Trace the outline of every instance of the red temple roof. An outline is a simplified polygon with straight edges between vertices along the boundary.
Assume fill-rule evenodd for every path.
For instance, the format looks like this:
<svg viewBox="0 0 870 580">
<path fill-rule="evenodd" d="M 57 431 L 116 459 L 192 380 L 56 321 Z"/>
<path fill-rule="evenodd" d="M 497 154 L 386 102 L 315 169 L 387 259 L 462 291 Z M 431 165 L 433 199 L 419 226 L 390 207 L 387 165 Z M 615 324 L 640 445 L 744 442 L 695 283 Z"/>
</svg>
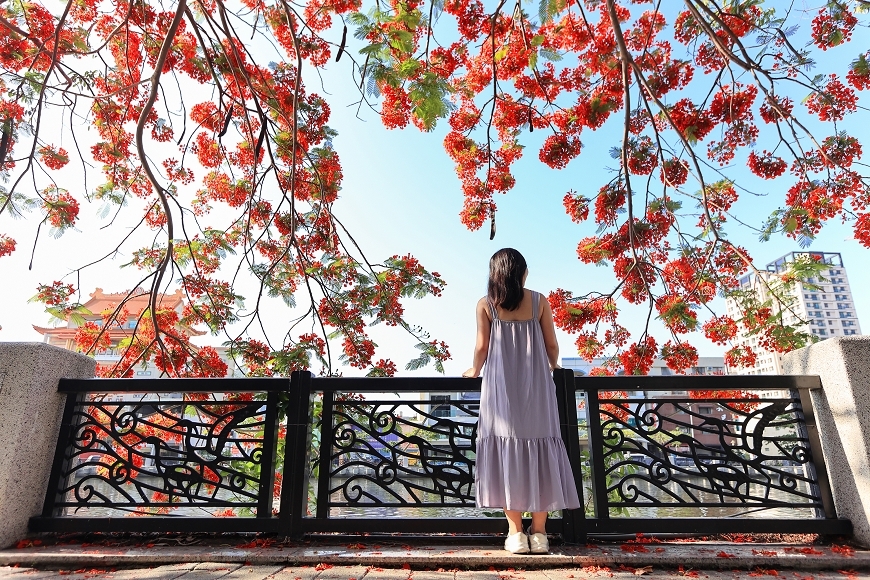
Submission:
<svg viewBox="0 0 870 580">
<path fill-rule="evenodd" d="M 87 318 L 91 318 L 94 314 L 98 316 L 105 311 L 114 309 L 124 301 L 124 307 L 128 312 L 130 317 L 136 317 L 150 305 L 150 294 L 140 287 L 139 287 L 134 289 L 116 293 L 105 293 L 102 288 L 96 288 L 94 292 L 90 294 L 90 299 L 82 305 L 93 315 L 83 315 Z M 157 294 L 158 307 L 162 309 L 179 310 L 184 302 L 184 293 L 180 289 L 171 294 Z M 34 329 L 42 335 L 49 334 L 56 338 L 73 339 L 77 330 L 75 326 L 70 327 L 67 320 L 67 326 L 62 326 L 51 328 L 33 325 Z M 114 324 L 109 330 L 109 335 L 113 338 L 118 338 L 130 335 L 133 328 L 127 328 L 127 321 L 119 321 L 125 328 L 120 328 Z M 185 327 L 184 331 L 193 336 L 205 335 L 205 332 Z"/>
</svg>

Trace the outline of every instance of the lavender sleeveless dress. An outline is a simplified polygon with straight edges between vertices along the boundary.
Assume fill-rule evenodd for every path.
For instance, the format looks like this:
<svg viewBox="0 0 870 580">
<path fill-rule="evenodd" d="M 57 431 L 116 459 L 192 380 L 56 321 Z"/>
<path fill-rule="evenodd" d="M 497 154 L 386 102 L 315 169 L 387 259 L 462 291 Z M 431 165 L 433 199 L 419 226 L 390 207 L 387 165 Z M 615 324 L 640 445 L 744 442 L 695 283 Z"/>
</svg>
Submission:
<svg viewBox="0 0 870 580">
<path fill-rule="evenodd" d="M 477 507 L 539 512 L 579 508 L 580 504 L 571 468 L 561 435 L 555 393 L 555 387 L 550 370 L 541 328 L 537 315 L 540 295 L 532 290 L 533 319 L 521 321 L 499 321 L 495 308 L 490 304 L 492 323 L 488 355 L 483 372 L 476 455 L 475 487 Z"/>
</svg>

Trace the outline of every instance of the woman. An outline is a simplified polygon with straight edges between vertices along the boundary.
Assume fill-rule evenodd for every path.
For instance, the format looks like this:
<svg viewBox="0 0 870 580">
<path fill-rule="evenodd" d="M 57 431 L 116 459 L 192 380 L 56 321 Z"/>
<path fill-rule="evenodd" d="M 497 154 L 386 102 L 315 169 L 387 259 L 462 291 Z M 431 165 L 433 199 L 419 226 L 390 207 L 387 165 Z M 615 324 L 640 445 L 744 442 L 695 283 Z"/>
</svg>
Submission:
<svg viewBox="0 0 870 580">
<path fill-rule="evenodd" d="M 463 376 L 476 377 L 483 373 L 477 440 L 475 483 L 477 507 L 482 508 L 502 508 L 510 526 L 504 549 L 512 553 L 547 553 L 549 548 L 545 528 L 548 511 L 579 508 L 580 504 L 561 434 L 551 369 L 558 368 L 558 348 L 551 310 L 547 301 L 539 293 L 523 288 L 528 272 L 525 260 L 517 250 L 505 247 L 491 257 L 487 296 L 479 300 L 476 308 L 477 336 L 473 365 Z M 532 512 L 532 523 L 527 536 L 522 527 L 523 511 Z"/>
</svg>

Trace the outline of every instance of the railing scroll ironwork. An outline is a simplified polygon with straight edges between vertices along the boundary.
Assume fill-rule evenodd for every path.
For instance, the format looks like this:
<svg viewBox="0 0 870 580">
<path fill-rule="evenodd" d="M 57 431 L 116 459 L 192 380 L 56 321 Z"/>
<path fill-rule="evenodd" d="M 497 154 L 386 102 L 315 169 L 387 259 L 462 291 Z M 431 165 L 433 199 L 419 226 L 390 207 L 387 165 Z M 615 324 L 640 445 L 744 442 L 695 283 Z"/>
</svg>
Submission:
<svg viewBox="0 0 870 580">
<path fill-rule="evenodd" d="M 298 537 L 311 532 L 504 533 L 507 525 L 500 513 L 474 507 L 474 465 L 480 379 L 444 378 L 357 378 L 317 377 L 298 371 L 288 379 L 61 380 L 59 388 L 67 400 L 43 514 L 30 520 L 33 531 L 141 531 L 266 532 Z M 556 369 L 554 377 L 562 434 L 584 508 L 557 513 L 549 527 L 571 542 L 585 542 L 587 534 L 638 533 L 804 532 L 849 534 L 851 523 L 836 517 L 808 392 L 820 386 L 818 377 L 759 376 L 575 377 L 571 370 Z"/>
</svg>

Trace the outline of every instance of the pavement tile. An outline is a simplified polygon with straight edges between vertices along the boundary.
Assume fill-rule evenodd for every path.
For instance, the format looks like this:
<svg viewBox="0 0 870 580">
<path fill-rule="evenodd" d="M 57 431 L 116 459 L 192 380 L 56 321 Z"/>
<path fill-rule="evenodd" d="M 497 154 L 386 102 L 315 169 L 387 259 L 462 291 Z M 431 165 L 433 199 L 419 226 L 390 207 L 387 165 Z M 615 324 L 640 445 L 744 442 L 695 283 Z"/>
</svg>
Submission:
<svg viewBox="0 0 870 580">
<path fill-rule="evenodd" d="M 421 571 L 413 571 L 411 576 L 412 580 L 454 580 L 455 576 L 453 572 L 422 571 Z M 366 576 L 367 580 L 370 576 Z"/>
<path fill-rule="evenodd" d="M 455 580 L 500 580 L 499 572 L 482 570 L 483 571 L 465 571 L 457 572 L 455 576 Z"/>
<path fill-rule="evenodd" d="M 20 567 L 4 566 L 0 566 L 0 578 L 4 578 L 12 576 L 12 575 L 21 574 L 32 569 L 29 568 Z"/>
<path fill-rule="evenodd" d="M 165 566 L 160 566 L 152 568 L 143 568 L 120 570 L 105 576 L 114 580 L 175 580 L 193 568 L 194 564 L 186 564 L 184 568 L 177 565 Z"/>
<path fill-rule="evenodd" d="M 189 571 L 177 578 L 180 580 L 215 580 L 223 578 L 239 567 L 237 566 L 224 564 L 222 568 L 202 569 L 196 569 Z"/>
<path fill-rule="evenodd" d="M 0 579 L 29 580 L 37 580 L 53 578 L 57 578 L 57 571 L 47 571 L 37 570 L 30 568 L 22 568 L 0 567 Z"/>
<path fill-rule="evenodd" d="M 359 565 L 357 566 L 336 566 L 322 570 L 316 578 L 319 580 L 360 580 L 367 575 L 368 567 Z"/>
<path fill-rule="evenodd" d="M 320 574 L 320 570 L 316 570 L 314 566 L 295 566 L 291 567 L 285 567 L 281 569 L 268 579 L 270 580 L 312 580 Z"/>
<path fill-rule="evenodd" d="M 223 578 L 222 580 L 265 580 L 283 569 L 283 566 L 269 565 L 265 566 L 260 565 L 256 566 L 244 566 L 240 567 Z"/>
<path fill-rule="evenodd" d="M 407 580 L 410 578 L 412 580 L 455 580 L 455 573 L 451 571 L 430 571 L 416 570 L 410 569 L 380 568 L 371 567 L 365 577 L 365 580 Z"/>
<path fill-rule="evenodd" d="M 370 567 L 366 571 L 365 580 L 407 580 L 413 576 L 413 580 L 418 580 L 418 575 L 423 573 L 413 573 L 412 570 L 390 568 Z M 453 576 L 451 575 L 449 580 L 453 580 Z"/>
<path fill-rule="evenodd" d="M 498 573 L 502 580 L 550 580 L 544 571 L 538 570 L 509 569 L 507 570 L 499 570 Z"/>
<path fill-rule="evenodd" d="M 431 554 L 430 561 L 440 562 L 451 567 L 487 567 L 491 565 L 501 569 L 516 568 L 514 569 L 527 568 L 555 567 L 572 565 L 573 556 L 559 553 L 555 551 L 548 554 L 511 554 L 497 547 L 487 547 L 483 549 L 471 547 L 459 547 L 451 550 L 437 550 Z"/>
</svg>

